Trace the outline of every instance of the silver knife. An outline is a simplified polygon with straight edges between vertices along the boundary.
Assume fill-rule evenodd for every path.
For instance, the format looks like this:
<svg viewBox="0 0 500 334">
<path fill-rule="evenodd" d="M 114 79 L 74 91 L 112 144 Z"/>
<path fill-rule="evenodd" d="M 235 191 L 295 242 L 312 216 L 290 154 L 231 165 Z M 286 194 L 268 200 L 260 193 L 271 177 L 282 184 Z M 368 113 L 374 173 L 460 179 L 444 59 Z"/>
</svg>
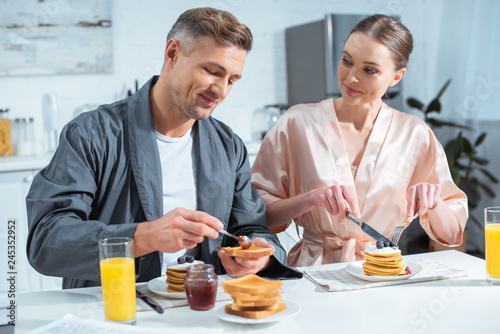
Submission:
<svg viewBox="0 0 500 334">
<path fill-rule="evenodd" d="M 355 223 L 360 226 L 363 231 L 377 241 L 379 241 L 383 243 L 388 243 L 392 247 L 397 247 L 395 248 L 399 247 L 389 239 L 373 228 L 363 221 L 356 218 L 355 218 L 353 214 L 347 211 L 346 210 L 346 215 L 348 219 L 349 219 Z"/>
<path fill-rule="evenodd" d="M 163 308 L 152 298 L 142 293 L 138 290 L 136 288 L 136 293 L 137 297 L 138 297 L 151 307 L 158 313 L 161 314 L 165 313 L 164 312 Z"/>
</svg>

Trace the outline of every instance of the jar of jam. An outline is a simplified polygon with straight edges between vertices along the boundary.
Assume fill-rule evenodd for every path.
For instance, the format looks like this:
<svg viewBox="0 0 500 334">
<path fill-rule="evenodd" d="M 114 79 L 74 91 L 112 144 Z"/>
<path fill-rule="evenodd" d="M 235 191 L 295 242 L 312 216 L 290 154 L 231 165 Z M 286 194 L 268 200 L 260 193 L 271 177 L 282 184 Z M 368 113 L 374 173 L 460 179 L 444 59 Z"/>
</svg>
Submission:
<svg viewBox="0 0 500 334">
<path fill-rule="evenodd" d="M 214 266 L 209 264 L 195 264 L 188 267 L 184 282 L 188 303 L 191 309 L 201 311 L 212 309 L 214 307 L 216 299 L 218 286 L 218 278 L 214 271 Z"/>
</svg>

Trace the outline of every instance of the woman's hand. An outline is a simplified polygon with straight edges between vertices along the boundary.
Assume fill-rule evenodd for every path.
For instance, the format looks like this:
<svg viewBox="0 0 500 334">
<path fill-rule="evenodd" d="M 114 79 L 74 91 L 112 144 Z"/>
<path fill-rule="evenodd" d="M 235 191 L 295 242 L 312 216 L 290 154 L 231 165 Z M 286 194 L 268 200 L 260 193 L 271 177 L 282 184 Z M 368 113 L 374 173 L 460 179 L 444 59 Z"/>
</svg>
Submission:
<svg viewBox="0 0 500 334">
<path fill-rule="evenodd" d="M 428 209 L 434 209 L 437 204 L 440 194 L 441 190 L 441 186 L 438 184 L 423 183 L 419 183 L 408 188 L 407 197 L 407 207 L 406 222 L 412 222 L 415 211 L 418 207 L 418 214 L 421 216 L 427 213 Z"/>
<path fill-rule="evenodd" d="M 323 206 L 331 215 L 339 215 L 338 219 L 339 223 L 344 223 L 346 219 L 346 210 L 350 211 L 355 217 L 360 218 L 361 216 L 356 196 L 349 186 L 341 186 L 333 185 L 335 186 L 317 189 L 310 191 L 308 195 L 313 203 L 317 206 Z"/>
</svg>

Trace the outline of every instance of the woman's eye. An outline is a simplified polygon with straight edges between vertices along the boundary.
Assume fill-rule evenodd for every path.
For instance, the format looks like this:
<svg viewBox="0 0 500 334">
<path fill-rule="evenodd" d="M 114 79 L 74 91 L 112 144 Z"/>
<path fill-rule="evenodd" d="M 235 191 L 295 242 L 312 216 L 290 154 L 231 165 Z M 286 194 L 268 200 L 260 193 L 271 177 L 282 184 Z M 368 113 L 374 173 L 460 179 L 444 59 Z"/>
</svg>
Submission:
<svg viewBox="0 0 500 334">
<path fill-rule="evenodd" d="M 349 60 L 347 58 L 343 57 L 341 59 L 343 63 L 347 64 L 351 64 Z"/>
<path fill-rule="evenodd" d="M 371 68 L 367 68 L 365 69 L 366 73 L 370 74 L 374 74 L 378 73 L 377 71 Z"/>
</svg>

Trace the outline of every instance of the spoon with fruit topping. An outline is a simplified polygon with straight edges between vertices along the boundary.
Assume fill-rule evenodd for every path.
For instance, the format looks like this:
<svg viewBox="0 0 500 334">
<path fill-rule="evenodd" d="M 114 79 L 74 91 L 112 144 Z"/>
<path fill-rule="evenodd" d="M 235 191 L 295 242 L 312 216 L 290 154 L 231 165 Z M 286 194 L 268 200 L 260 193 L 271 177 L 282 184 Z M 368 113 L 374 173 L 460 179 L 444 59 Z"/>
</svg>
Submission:
<svg viewBox="0 0 500 334">
<path fill-rule="evenodd" d="M 252 243 L 250 238 L 246 236 L 240 235 L 242 236 L 236 236 L 227 232 L 228 231 L 223 230 L 219 230 L 218 232 L 235 239 L 237 240 L 242 248 L 243 249 L 248 249 L 251 245 Z"/>
</svg>

